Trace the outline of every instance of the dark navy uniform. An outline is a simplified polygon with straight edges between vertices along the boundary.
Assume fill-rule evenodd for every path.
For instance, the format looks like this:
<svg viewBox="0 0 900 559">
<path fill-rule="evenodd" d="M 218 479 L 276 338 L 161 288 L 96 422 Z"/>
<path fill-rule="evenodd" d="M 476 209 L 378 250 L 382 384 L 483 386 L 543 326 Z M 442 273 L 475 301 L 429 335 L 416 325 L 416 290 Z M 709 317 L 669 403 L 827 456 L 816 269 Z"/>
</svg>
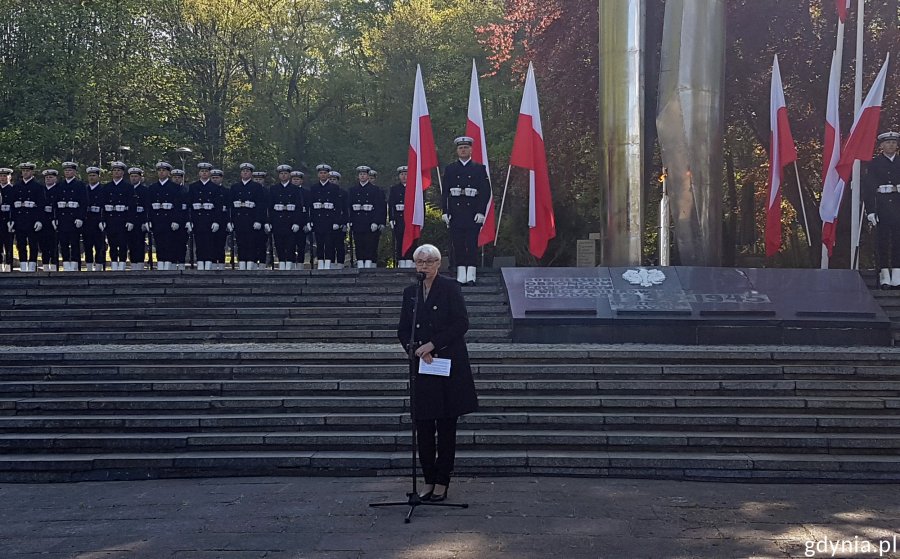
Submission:
<svg viewBox="0 0 900 559">
<path fill-rule="evenodd" d="M 458 160 L 445 167 L 443 179 L 443 212 L 450 217 L 449 225 L 452 246 L 453 266 L 477 266 L 477 240 L 482 225 L 474 220 L 477 214 L 484 214 L 490 194 L 490 188 L 485 166 L 470 159 L 466 164 Z"/>
<path fill-rule="evenodd" d="M 148 187 L 141 181 L 138 185 L 131 185 L 131 195 L 128 212 L 127 223 L 133 224 L 131 230 L 127 232 L 127 246 L 132 269 L 142 269 L 146 255 L 146 241 L 147 235 L 150 230 L 150 203 Z"/>
<path fill-rule="evenodd" d="M 85 223 L 87 208 L 87 187 L 81 180 L 74 178 L 70 180 L 64 179 L 57 183 L 58 194 L 56 198 L 56 213 L 58 238 L 60 249 L 60 255 L 63 262 L 73 263 L 74 270 L 80 269 L 81 255 L 81 234 Z"/>
<path fill-rule="evenodd" d="M 83 230 L 83 235 L 85 255 L 85 261 L 90 271 L 96 263 L 100 270 L 105 269 L 107 248 L 106 235 L 104 229 L 107 225 L 106 221 L 105 207 L 107 203 L 106 189 L 99 181 L 96 185 L 86 184 L 87 203 L 86 214 Z"/>
<path fill-rule="evenodd" d="M 37 263 L 40 232 L 35 232 L 35 228 L 39 222 L 41 228 L 52 228 L 52 224 L 45 218 L 46 194 L 46 188 L 33 176 L 28 182 L 20 178 L 13 187 L 10 199 L 10 216 L 14 226 L 16 244 L 20 262 Z"/>
<path fill-rule="evenodd" d="M 405 186 L 399 182 L 391 187 L 388 202 L 388 218 L 393 227 L 392 231 L 394 246 L 394 257 L 398 267 L 407 267 L 406 262 L 412 260 L 413 247 L 411 246 L 407 253 L 401 253 L 405 228 Z"/>
<path fill-rule="evenodd" d="M 877 237 L 877 258 L 879 268 L 885 269 L 900 268 L 900 154 L 895 154 L 892 160 L 882 153 L 874 157 L 867 167 L 865 177 L 862 183 L 862 193 L 868 213 L 875 212 L 878 222 L 876 229 Z"/>
<path fill-rule="evenodd" d="M 370 182 L 364 184 L 358 183 L 349 189 L 347 204 L 356 253 L 357 262 L 365 262 L 364 266 L 358 267 L 376 267 L 377 263 L 380 235 L 386 221 L 386 201 L 384 192 L 380 187 Z"/>
<path fill-rule="evenodd" d="M 266 235 L 262 227 L 266 219 L 266 195 L 263 185 L 251 179 L 245 183 L 241 180 L 231 186 L 230 208 L 238 257 L 240 261 L 254 263 L 265 262 Z"/>
<path fill-rule="evenodd" d="M 219 264 L 224 262 L 224 237 L 228 220 L 226 194 L 225 189 L 211 180 L 204 183 L 200 179 L 189 186 L 189 207 L 195 240 L 197 260 Z"/>
<path fill-rule="evenodd" d="M 106 233 L 109 244 L 111 266 L 113 270 L 124 269 L 124 265 L 127 261 L 129 236 L 134 232 L 128 233 L 126 225 L 132 217 L 132 206 L 134 202 L 134 188 L 126 177 L 117 182 L 113 180 L 103 185 L 103 209 L 102 216 L 106 224 Z M 133 227 L 140 229 L 140 224 L 132 222 Z"/>
<path fill-rule="evenodd" d="M 57 206 L 61 193 L 61 189 L 58 182 L 52 185 L 45 185 L 45 200 L 43 220 L 44 226 L 39 233 L 38 237 L 41 255 L 41 260 L 45 271 L 54 270 L 58 267 L 58 263 L 59 253 L 57 235 L 58 224 L 57 217 Z"/>
<path fill-rule="evenodd" d="M 345 199 L 342 191 L 338 185 L 328 182 L 318 181 L 311 186 L 310 193 L 311 217 L 316 238 L 317 248 L 316 246 L 317 257 L 320 262 L 331 261 L 336 255 L 336 246 L 338 241 L 343 242 L 343 234 L 342 227 L 346 224 L 345 207 Z"/>
<path fill-rule="evenodd" d="M 11 214 L 11 206 L 13 187 L 12 183 L 0 186 L 0 262 L 3 266 L 3 271 L 10 271 L 13 263 L 13 254 L 14 234 L 11 230 L 13 226 Z M 8 168 L 3 168 L 0 173 L 7 176 L 11 176 L 12 170 Z"/>
<path fill-rule="evenodd" d="M 164 182 L 158 181 L 150 185 L 148 189 L 148 194 L 150 206 L 150 220 L 156 246 L 158 262 L 173 263 L 184 263 L 186 240 L 185 225 L 187 221 L 187 202 L 183 186 L 177 184 L 170 179 Z"/>
<path fill-rule="evenodd" d="M 302 189 L 289 182 L 276 184 L 270 187 L 269 194 L 269 223 L 271 224 L 276 255 L 280 262 L 302 263 L 305 256 L 305 236 L 303 229 L 309 221 L 306 203 Z"/>
</svg>

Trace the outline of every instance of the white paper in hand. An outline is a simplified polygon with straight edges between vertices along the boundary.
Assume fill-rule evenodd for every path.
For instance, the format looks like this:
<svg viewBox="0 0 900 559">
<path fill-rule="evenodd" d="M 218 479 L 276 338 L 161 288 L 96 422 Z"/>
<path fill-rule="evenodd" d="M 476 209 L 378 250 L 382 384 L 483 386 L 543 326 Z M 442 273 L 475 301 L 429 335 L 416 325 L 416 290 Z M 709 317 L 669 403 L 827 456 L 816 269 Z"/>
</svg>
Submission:
<svg viewBox="0 0 900 559">
<path fill-rule="evenodd" d="M 419 363 L 419 373 L 422 374 L 432 375 L 448 377 L 450 376 L 451 363 L 451 359 L 433 358 L 431 364 L 428 364 L 420 358 Z"/>
</svg>

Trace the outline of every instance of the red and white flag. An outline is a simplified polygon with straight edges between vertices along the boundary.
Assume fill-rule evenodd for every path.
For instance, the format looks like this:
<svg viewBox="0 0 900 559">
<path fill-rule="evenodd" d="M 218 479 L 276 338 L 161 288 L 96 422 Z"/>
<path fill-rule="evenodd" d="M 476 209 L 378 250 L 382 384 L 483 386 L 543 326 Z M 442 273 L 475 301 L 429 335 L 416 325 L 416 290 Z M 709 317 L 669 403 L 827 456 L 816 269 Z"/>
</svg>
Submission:
<svg viewBox="0 0 900 559">
<path fill-rule="evenodd" d="M 850 6 L 850 0 L 836 0 L 836 5 L 837 11 L 840 22 L 845 22 L 847 18 Z"/>
<path fill-rule="evenodd" d="M 876 141 L 882 103 L 889 60 L 889 54 L 859 110 L 836 167 L 839 175 L 845 183 L 850 181 L 855 160 L 870 161 L 875 153 L 873 147 Z"/>
<path fill-rule="evenodd" d="M 767 217 L 765 237 L 767 258 L 780 251 L 782 234 L 781 225 L 781 187 L 783 180 L 783 167 L 797 160 L 797 153 L 790 129 L 777 55 L 774 59 L 772 74 L 770 100 L 770 124 L 771 134 L 770 138 L 768 191 L 766 213 Z"/>
<path fill-rule="evenodd" d="M 489 179 L 490 194 L 485 210 L 481 213 L 485 214 L 485 220 L 480 231 L 477 243 L 479 247 L 494 241 L 496 229 L 495 209 L 493 199 L 492 186 L 490 182 L 490 171 L 486 146 L 484 127 L 477 70 L 473 60 L 465 135 L 473 138 L 473 144 L 472 159 L 476 162 L 484 165 Z"/>
<path fill-rule="evenodd" d="M 424 192 L 431 184 L 431 172 L 438 164 L 430 117 L 427 105 L 420 66 L 417 66 L 413 99 L 409 149 L 408 154 L 408 179 L 404 203 L 407 209 L 404 213 L 405 226 L 401 253 L 407 253 L 412 246 L 415 240 L 419 238 L 425 221 Z"/>
<path fill-rule="evenodd" d="M 827 100 L 823 162 L 823 187 L 820 208 L 820 216 L 823 222 L 822 237 L 822 242 L 831 257 L 835 240 L 835 234 L 836 222 L 844 191 L 845 183 L 837 173 L 836 165 L 840 157 L 839 91 L 840 85 L 840 68 L 836 53 L 833 53 Z"/>
<path fill-rule="evenodd" d="M 510 161 L 510 165 L 529 169 L 529 252 L 538 259 L 544 256 L 549 240 L 556 236 L 555 219 L 552 203 L 545 147 L 539 111 L 539 106 L 533 66 L 530 62 L 528 70 L 525 87 Z"/>
</svg>

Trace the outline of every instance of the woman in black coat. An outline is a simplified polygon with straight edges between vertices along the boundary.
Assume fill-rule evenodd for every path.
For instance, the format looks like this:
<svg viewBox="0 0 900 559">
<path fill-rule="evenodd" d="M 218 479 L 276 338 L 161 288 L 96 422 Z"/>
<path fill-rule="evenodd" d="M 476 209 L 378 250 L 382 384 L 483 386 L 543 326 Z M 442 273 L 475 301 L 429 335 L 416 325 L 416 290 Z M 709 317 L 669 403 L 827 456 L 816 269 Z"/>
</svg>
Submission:
<svg viewBox="0 0 900 559">
<path fill-rule="evenodd" d="M 416 270 L 425 274 L 421 290 L 415 285 L 407 287 L 404 291 L 398 338 L 407 350 L 411 332 L 415 326 L 414 344 L 416 356 L 426 363 L 431 363 L 434 358 L 451 359 L 450 377 L 418 373 L 419 360 L 416 359 L 413 388 L 415 405 L 412 412 L 417 434 L 419 458 L 425 480 L 423 499 L 442 502 L 446 497 L 455 456 L 456 428 L 459 416 L 476 411 L 478 404 L 464 336 L 469 326 L 468 316 L 459 285 L 451 279 L 439 275 L 442 254 L 435 246 L 426 244 L 419 247 L 413 254 Z M 413 323 L 413 311 L 416 299 L 421 300 L 415 325 Z"/>
</svg>

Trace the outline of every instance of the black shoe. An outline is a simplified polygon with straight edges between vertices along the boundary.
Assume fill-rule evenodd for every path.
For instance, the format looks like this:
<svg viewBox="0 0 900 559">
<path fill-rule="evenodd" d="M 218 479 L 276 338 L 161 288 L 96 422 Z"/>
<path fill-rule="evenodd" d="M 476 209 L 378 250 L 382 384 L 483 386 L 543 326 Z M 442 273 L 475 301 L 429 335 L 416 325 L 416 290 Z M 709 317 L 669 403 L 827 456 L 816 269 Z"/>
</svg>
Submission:
<svg viewBox="0 0 900 559">
<path fill-rule="evenodd" d="M 444 490 L 443 494 L 440 494 L 432 493 L 430 500 L 432 502 L 440 502 L 446 500 L 449 487 L 448 487 Z"/>
<path fill-rule="evenodd" d="M 433 490 L 419 495 L 419 496 L 420 501 L 428 501 L 432 500 L 433 492 Z"/>
<path fill-rule="evenodd" d="M 476 286 L 476 282 L 474 281 L 470 281 L 465 285 L 470 286 Z"/>
</svg>

